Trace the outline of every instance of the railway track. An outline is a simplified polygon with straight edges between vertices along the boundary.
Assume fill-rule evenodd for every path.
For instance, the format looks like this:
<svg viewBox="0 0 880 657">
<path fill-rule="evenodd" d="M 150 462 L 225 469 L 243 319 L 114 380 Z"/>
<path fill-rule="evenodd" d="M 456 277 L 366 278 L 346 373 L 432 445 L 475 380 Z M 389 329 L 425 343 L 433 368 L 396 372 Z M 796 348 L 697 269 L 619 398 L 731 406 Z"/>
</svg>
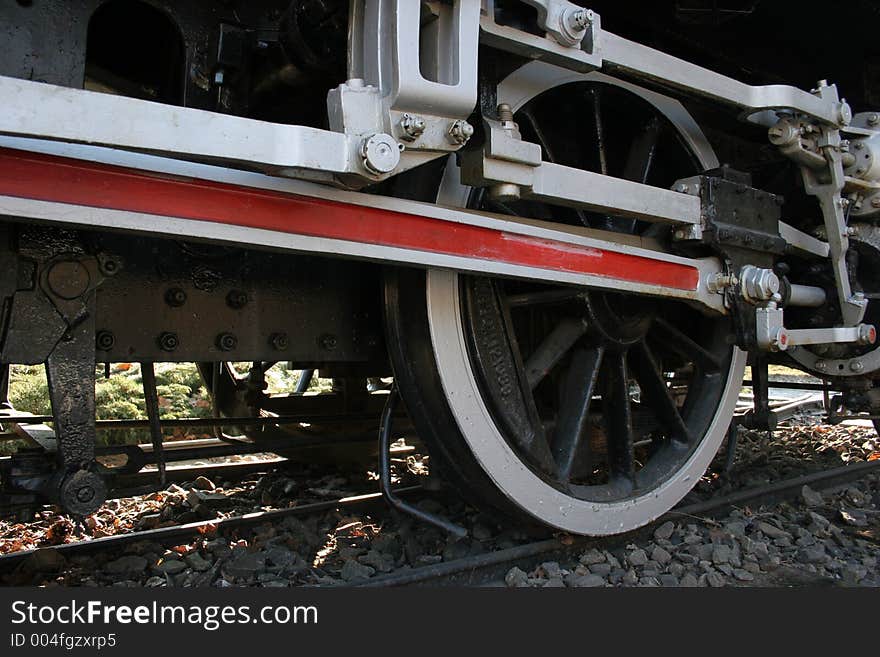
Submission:
<svg viewBox="0 0 880 657">
<path fill-rule="evenodd" d="M 760 505 L 796 497 L 805 485 L 817 490 L 830 488 L 860 479 L 868 474 L 880 471 L 880 462 L 875 461 L 840 467 L 755 487 L 694 504 L 679 505 L 647 526 L 630 533 L 600 538 L 576 537 L 566 536 L 537 541 L 499 551 L 371 579 L 356 585 L 364 587 L 390 587 L 410 585 L 464 585 L 473 586 L 497 583 L 511 566 L 518 566 L 528 571 L 542 561 L 562 559 L 595 546 L 605 550 L 630 544 L 638 537 L 646 536 L 666 521 L 695 516 L 710 517 L 720 515 L 740 505 Z"/>
<path fill-rule="evenodd" d="M 648 537 L 657 527 L 670 520 L 718 517 L 737 507 L 748 506 L 752 508 L 797 497 L 805 485 L 817 491 L 830 489 L 857 481 L 880 471 L 880 461 L 869 461 L 824 470 L 739 490 L 729 494 L 712 496 L 709 500 L 678 506 L 649 525 L 633 532 L 602 538 L 573 537 L 564 533 L 527 541 L 512 547 L 416 567 L 399 569 L 349 584 L 361 587 L 464 585 L 471 586 L 496 585 L 503 582 L 504 573 L 514 566 L 529 571 L 541 562 L 563 560 L 591 548 L 614 550 Z M 305 519 L 333 512 L 345 517 L 368 513 L 380 523 L 390 512 L 380 493 L 369 493 L 292 507 L 189 523 L 18 552 L 0 556 L 0 577 L 10 574 L 48 551 L 65 561 L 75 557 L 124 554 L 129 547 L 147 543 L 175 546 L 206 536 L 237 535 L 282 522 L 287 518 Z M 396 492 L 411 501 L 427 499 L 428 494 L 422 486 L 399 487 Z"/>
</svg>

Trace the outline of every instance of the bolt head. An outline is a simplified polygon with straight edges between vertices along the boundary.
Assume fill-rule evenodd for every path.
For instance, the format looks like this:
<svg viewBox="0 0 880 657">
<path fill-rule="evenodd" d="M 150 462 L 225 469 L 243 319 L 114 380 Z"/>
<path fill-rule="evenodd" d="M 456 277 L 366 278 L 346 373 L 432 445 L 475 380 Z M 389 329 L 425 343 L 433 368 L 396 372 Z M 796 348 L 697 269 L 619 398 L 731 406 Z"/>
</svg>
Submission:
<svg viewBox="0 0 880 657">
<path fill-rule="evenodd" d="M 378 175 L 389 173 L 399 165 L 402 145 L 397 143 L 392 137 L 386 134 L 378 133 L 365 138 L 361 145 L 361 153 L 364 167 L 369 171 Z"/>
<path fill-rule="evenodd" d="M 165 300 L 168 305 L 172 307 L 180 307 L 187 301 L 187 293 L 182 288 L 169 288 L 165 294 Z"/>
<path fill-rule="evenodd" d="M 289 345 L 289 339 L 287 333 L 274 333 L 270 338 L 270 344 L 275 350 L 282 351 L 287 349 Z"/>
<path fill-rule="evenodd" d="M 418 116 L 409 114 L 407 113 L 402 116 L 400 122 L 400 127 L 407 139 L 413 140 L 419 137 L 425 132 L 427 125 L 424 119 Z"/>
<path fill-rule="evenodd" d="M 593 11 L 586 9 L 578 9 L 568 14 L 566 19 L 569 27 L 573 30 L 578 31 L 584 30 L 592 23 L 593 17 Z"/>
<path fill-rule="evenodd" d="M 94 489 L 88 486 L 85 486 L 78 489 L 76 493 L 77 500 L 84 503 L 89 502 L 95 498 L 96 493 Z"/>
<path fill-rule="evenodd" d="M 448 137 L 450 142 L 457 145 L 465 145 L 474 134 L 474 127 L 466 121 L 462 120 L 455 120 L 450 126 L 448 133 Z"/>
<path fill-rule="evenodd" d="M 853 117 L 852 110 L 850 106 L 845 99 L 842 99 L 838 109 L 838 120 L 841 125 L 849 125 Z"/>
<path fill-rule="evenodd" d="M 771 341 L 771 345 L 774 349 L 780 351 L 784 351 L 788 349 L 789 339 L 787 335 L 787 331 L 781 327 Z"/>
<path fill-rule="evenodd" d="M 176 333 L 170 332 L 163 332 L 158 339 L 158 343 L 161 350 L 170 352 L 175 350 L 179 345 L 179 339 Z"/>
<path fill-rule="evenodd" d="M 103 330 L 96 333 L 96 348 L 101 351 L 109 351 L 115 345 L 115 337 L 111 331 Z"/>
<path fill-rule="evenodd" d="M 338 346 L 338 340 L 336 336 L 331 334 L 324 334 L 320 339 L 320 344 L 322 348 L 328 351 L 334 351 Z"/>
<path fill-rule="evenodd" d="M 221 333 L 216 338 L 215 343 L 218 349 L 225 352 L 232 351 L 237 347 L 237 337 L 231 333 Z"/>
<path fill-rule="evenodd" d="M 856 360 L 855 360 L 850 363 L 850 367 L 851 371 L 855 372 L 859 372 L 863 370 L 864 366 L 860 361 Z"/>
<path fill-rule="evenodd" d="M 241 290 L 231 290 L 227 295 L 226 302 L 229 307 L 233 309 L 240 309 L 247 305 L 248 301 L 248 297 L 247 293 Z"/>
</svg>

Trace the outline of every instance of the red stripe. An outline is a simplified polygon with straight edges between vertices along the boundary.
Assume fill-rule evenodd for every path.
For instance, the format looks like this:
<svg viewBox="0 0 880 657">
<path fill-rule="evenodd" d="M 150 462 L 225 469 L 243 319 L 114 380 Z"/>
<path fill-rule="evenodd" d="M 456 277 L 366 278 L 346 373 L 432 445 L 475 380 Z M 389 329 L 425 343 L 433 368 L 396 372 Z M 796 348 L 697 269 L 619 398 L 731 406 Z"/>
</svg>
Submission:
<svg viewBox="0 0 880 657">
<path fill-rule="evenodd" d="M 393 211 L 201 180 L 165 176 L 131 169 L 8 149 L 0 149 L 0 194 L 33 199 L 231 224 L 303 235 L 448 254 L 604 277 L 685 290 L 697 289 L 699 274 L 694 267 L 647 258 L 514 234 L 486 228 Z"/>
</svg>

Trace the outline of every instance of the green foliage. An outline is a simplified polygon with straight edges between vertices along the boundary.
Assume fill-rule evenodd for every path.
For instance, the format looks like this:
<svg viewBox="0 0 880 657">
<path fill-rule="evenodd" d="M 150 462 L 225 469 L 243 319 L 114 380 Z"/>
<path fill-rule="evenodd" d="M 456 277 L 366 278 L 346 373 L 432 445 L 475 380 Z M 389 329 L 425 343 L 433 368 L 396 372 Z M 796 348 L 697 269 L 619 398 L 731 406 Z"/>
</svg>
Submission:
<svg viewBox="0 0 880 657">
<path fill-rule="evenodd" d="M 14 408 L 38 415 L 47 415 L 51 414 L 45 371 L 43 366 L 16 366 L 11 371 L 10 400 Z"/>
<path fill-rule="evenodd" d="M 212 415 L 211 401 L 195 363 L 161 363 L 155 365 L 160 418 L 205 417 Z M 103 365 L 96 368 L 96 419 L 146 419 L 146 414 L 140 366 L 132 362 L 113 365 L 110 377 L 106 379 Z M 17 410 L 40 415 L 52 415 L 44 367 L 40 366 L 12 366 L 10 385 L 10 401 Z M 267 393 L 289 392 L 294 390 L 299 379 L 299 372 L 279 365 L 266 372 Z M 149 432 L 145 429 L 116 429 L 98 432 L 98 445 L 110 445 L 149 442 Z M 309 388 L 309 392 L 322 392 L 331 389 L 331 380 L 314 377 Z M 249 371 L 252 363 L 233 363 L 235 369 L 241 376 Z"/>
</svg>

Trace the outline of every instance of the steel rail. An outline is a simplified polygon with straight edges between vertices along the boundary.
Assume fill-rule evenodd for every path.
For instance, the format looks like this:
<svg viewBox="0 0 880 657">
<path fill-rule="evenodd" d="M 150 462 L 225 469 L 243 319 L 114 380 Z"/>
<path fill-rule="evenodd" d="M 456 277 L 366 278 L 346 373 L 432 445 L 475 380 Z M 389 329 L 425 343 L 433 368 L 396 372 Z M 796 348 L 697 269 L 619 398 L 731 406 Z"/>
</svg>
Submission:
<svg viewBox="0 0 880 657">
<path fill-rule="evenodd" d="M 206 427 L 236 425 L 247 426 L 259 426 L 289 424 L 324 424 L 353 421 L 372 421 L 378 419 L 379 414 L 365 413 L 354 414 L 350 413 L 343 415 L 299 415 L 244 417 L 196 418 L 160 419 L 160 426 L 164 428 L 187 427 Z M 110 420 L 96 420 L 95 424 L 96 428 L 106 430 L 136 428 L 148 428 L 150 420 L 146 419 L 112 419 Z M 54 417 L 50 415 L 13 415 L 7 416 L 0 414 L 0 425 L 7 424 L 33 425 L 54 422 Z"/>
<path fill-rule="evenodd" d="M 607 537 L 574 537 L 567 535 L 536 541 L 506 549 L 375 577 L 362 582 L 345 586 L 368 587 L 388 587 L 419 584 L 461 584 L 491 581 L 512 565 L 526 565 L 537 558 L 546 559 L 554 555 L 565 556 L 592 546 L 605 549 L 622 546 L 652 531 L 658 524 L 679 517 L 719 515 L 736 506 L 749 503 L 778 501 L 796 496 L 805 484 L 819 490 L 837 486 L 863 477 L 880 470 L 880 461 L 870 461 L 807 474 L 761 486 L 746 489 L 704 501 L 676 507 L 646 526 L 628 533 Z M 302 516 L 342 507 L 349 509 L 382 503 L 381 492 L 303 505 L 298 507 L 246 514 L 218 520 L 211 520 L 99 538 L 94 540 L 33 549 L 0 556 L 0 572 L 9 572 L 25 559 L 39 550 L 52 549 L 66 555 L 79 554 L 123 547 L 131 543 L 148 540 L 166 544 L 202 534 L 212 526 L 216 534 L 229 529 L 269 522 L 290 516 Z M 397 489 L 396 494 L 408 495 L 423 490 L 420 485 Z"/>
<path fill-rule="evenodd" d="M 589 547 L 609 548 L 623 546 L 648 533 L 659 524 L 680 517 L 718 515 L 738 505 L 760 501 L 773 501 L 796 496 L 804 485 L 809 485 L 815 489 L 825 489 L 858 479 L 866 475 L 880 470 L 880 461 L 871 461 L 804 475 L 740 491 L 705 501 L 676 507 L 646 526 L 624 534 L 601 538 L 568 536 L 542 540 L 507 549 L 375 577 L 353 585 L 366 588 L 432 584 L 436 585 L 486 583 L 503 575 L 503 571 L 514 565 L 527 565 L 530 570 L 535 559 L 545 560 L 553 555 L 566 556 Z"/>
<path fill-rule="evenodd" d="M 53 550 L 65 556 L 99 551 L 105 549 L 117 549 L 136 542 L 149 541 L 165 544 L 205 534 L 209 530 L 213 533 L 219 533 L 231 529 L 274 521 L 289 517 L 298 517 L 340 508 L 351 509 L 375 505 L 382 502 L 382 493 L 370 493 L 314 503 L 283 509 L 249 513 L 220 519 L 213 519 L 160 528 L 103 537 L 92 540 L 75 542 L 53 546 L 49 546 L 0 555 L 0 573 L 8 572 L 28 557 L 41 550 Z M 396 489 L 395 493 L 399 495 L 408 495 L 424 489 L 420 486 L 409 486 Z"/>
</svg>

